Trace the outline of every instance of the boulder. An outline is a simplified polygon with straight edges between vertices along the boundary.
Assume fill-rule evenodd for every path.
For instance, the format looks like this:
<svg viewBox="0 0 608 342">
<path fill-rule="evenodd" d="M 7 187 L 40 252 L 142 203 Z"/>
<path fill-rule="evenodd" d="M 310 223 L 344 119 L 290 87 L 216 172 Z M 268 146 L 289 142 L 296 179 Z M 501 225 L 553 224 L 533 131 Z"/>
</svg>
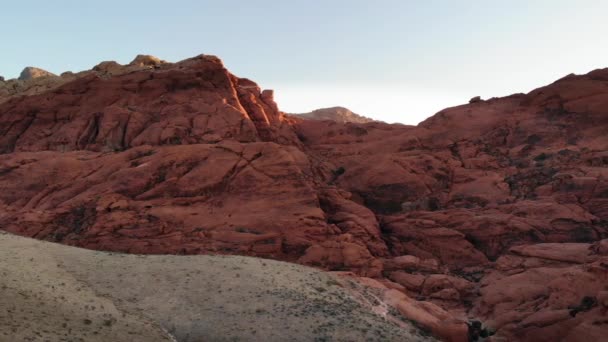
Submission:
<svg viewBox="0 0 608 342">
<path fill-rule="evenodd" d="M 469 101 L 470 104 L 477 103 L 481 102 L 482 100 L 480 96 L 476 96 L 472 98 Z"/>
<path fill-rule="evenodd" d="M 167 62 L 160 59 L 154 56 L 148 55 L 137 55 L 134 60 L 129 63 L 129 65 L 133 66 L 144 67 L 151 67 L 158 66 Z"/>
<path fill-rule="evenodd" d="M 22 81 L 26 81 L 38 78 L 47 77 L 55 77 L 56 75 L 45 70 L 39 68 L 33 67 L 27 67 L 22 70 L 18 79 Z"/>
<path fill-rule="evenodd" d="M 123 70 L 123 66 L 118 63 L 114 61 L 104 61 L 94 66 L 92 70 L 99 73 L 104 74 L 108 74 L 110 75 L 119 73 Z"/>
</svg>

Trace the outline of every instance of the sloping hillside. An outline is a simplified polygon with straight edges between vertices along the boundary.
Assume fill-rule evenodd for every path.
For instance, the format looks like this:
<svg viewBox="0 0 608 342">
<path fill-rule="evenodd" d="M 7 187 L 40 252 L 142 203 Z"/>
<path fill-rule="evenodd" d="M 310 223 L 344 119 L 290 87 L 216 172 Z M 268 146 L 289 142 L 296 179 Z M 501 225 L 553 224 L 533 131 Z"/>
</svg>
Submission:
<svg viewBox="0 0 608 342">
<path fill-rule="evenodd" d="M 390 320 L 374 313 L 339 285 L 334 277 L 307 267 L 277 261 L 235 256 L 144 256 L 91 251 L 0 233 L 0 311 L 0 341 L 8 342 L 41 340 L 48 341 L 193 341 L 432 341 L 409 323 Z"/>
</svg>

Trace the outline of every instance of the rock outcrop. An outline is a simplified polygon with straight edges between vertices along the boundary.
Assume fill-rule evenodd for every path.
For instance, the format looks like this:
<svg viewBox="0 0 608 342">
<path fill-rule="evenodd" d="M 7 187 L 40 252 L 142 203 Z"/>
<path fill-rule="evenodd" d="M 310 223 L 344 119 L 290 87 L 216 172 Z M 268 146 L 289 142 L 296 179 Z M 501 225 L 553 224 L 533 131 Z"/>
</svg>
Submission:
<svg viewBox="0 0 608 342">
<path fill-rule="evenodd" d="M 73 81 L 40 95 L 10 100 L 4 104 L 0 120 L 4 130 L 0 142 L 1 152 L 50 150 L 59 151 L 87 150 L 100 151 L 118 151 L 141 145 L 174 145 L 216 142 L 226 139 L 242 142 L 269 141 L 286 144 L 297 140 L 293 129 L 287 124 L 288 120 L 278 110 L 270 93 L 261 91 L 255 83 L 231 75 L 216 57 L 200 56 L 177 64 L 165 64 L 157 69 L 146 68 L 133 70 L 127 67 L 125 72 L 114 64 L 106 63 L 107 68 L 97 65 L 95 72 L 88 72 L 76 77 Z"/>
<path fill-rule="evenodd" d="M 58 76 L 42 69 L 34 67 L 26 67 L 21 73 L 20 77 L 17 79 L 4 80 L 1 76 L 0 78 L 0 103 L 7 101 L 14 97 L 26 95 L 36 95 L 51 90 L 71 81 L 88 76 L 93 76 L 108 77 L 158 67 L 163 64 L 168 64 L 167 62 L 156 57 L 148 55 L 138 55 L 133 61 L 126 65 L 122 65 L 114 61 L 104 61 L 93 67 L 92 69 L 79 72 L 65 72 Z"/>
<path fill-rule="evenodd" d="M 45 77 L 56 77 L 56 75 L 52 73 L 42 69 L 34 67 L 26 67 L 20 74 L 18 80 L 24 81 Z"/>
<path fill-rule="evenodd" d="M 158 58 L 154 56 L 148 55 L 138 55 L 133 61 L 128 64 L 132 66 L 143 67 L 154 67 L 159 66 L 162 64 L 166 64 L 167 62 Z"/>
<path fill-rule="evenodd" d="M 494 334 L 497 340 L 563 341 L 600 340 L 608 328 L 605 281 L 608 276 L 608 116 L 608 69 L 565 78 L 529 93 L 485 100 L 443 110 L 417 126 L 391 125 L 382 122 L 348 123 L 295 119 L 280 112 L 271 91 L 262 89 L 252 81 L 231 75 L 217 57 L 201 55 L 175 64 L 142 57 L 133 66 L 104 61 L 91 71 L 57 77 L 62 82 L 35 90 L 13 91 L 0 106 L 0 227 L 10 232 L 92 249 L 151 254 L 195 254 L 216 253 L 250 255 L 297 262 L 333 271 L 348 271 L 381 284 L 379 297 L 446 340 L 467 340 Z"/>
<path fill-rule="evenodd" d="M 307 120 L 325 120 L 334 121 L 340 123 L 365 123 L 374 122 L 375 120 L 354 113 L 348 109 L 343 107 L 333 107 L 329 108 L 318 109 L 308 113 L 294 114 L 289 114 L 295 117 Z"/>
<path fill-rule="evenodd" d="M 476 96 L 472 98 L 469 101 L 470 104 L 475 103 L 481 102 L 482 100 L 480 96 Z"/>
</svg>

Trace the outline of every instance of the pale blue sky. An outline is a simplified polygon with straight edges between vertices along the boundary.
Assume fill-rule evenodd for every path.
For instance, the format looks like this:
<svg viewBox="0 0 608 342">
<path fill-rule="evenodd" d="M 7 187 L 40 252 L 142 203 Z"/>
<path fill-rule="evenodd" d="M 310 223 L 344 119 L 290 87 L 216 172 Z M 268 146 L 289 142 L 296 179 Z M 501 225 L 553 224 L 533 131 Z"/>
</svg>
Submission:
<svg viewBox="0 0 608 342">
<path fill-rule="evenodd" d="M 62 0 L 44 1 L 21 0 L 3 2 L 0 11 L 0 74 L 7 78 L 16 77 L 24 66 L 37 66 L 56 73 L 88 69 L 104 59 L 126 63 L 139 53 L 151 54 L 170 61 L 176 61 L 202 53 L 218 55 L 234 74 L 253 79 L 263 87 L 275 89 L 280 108 L 289 112 L 302 112 L 325 106 L 342 105 L 362 114 L 393 122 L 416 123 L 445 107 L 464 103 L 474 96 L 490 97 L 528 91 L 570 73 L 584 73 L 596 68 L 608 67 L 608 1 L 588 0 L 469 1 L 345 0 L 215 0 L 77 1 Z"/>
</svg>

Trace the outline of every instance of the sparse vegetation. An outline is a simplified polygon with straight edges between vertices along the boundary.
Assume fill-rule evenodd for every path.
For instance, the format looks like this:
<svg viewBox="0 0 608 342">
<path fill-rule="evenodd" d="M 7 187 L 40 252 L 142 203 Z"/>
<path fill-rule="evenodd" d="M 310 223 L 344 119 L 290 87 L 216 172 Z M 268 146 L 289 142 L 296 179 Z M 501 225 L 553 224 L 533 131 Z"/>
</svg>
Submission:
<svg viewBox="0 0 608 342">
<path fill-rule="evenodd" d="M 365 305 L 357 300 L 331 276 L 307 267 L 277 261 L 231 256 L 145 256 L 89 251 L 0 234 L 0 269 L 16 270 L 0 275 L 0 307 L 14 308 L 11 316 L 19 323 L 7 322 L 0 314 L 0 332 L 9 331 L 14 340 L 28 340 L 27 336 L 35 336 L 55 342 L 54 332 L 62 333 L 68 330 L 72 336 L 80 336 L 87 341 L 169 341 L 160 326 L 164 327 L 178 340 L 249 340 L 272 341 L 292 340 L 299 341 L 417 341 L 430 340 L 411 324 L 411 329 L 405 329 L 375 314 Z M 16 308 L 27 310 L 23 316 L 14 315 Z M 33 267 L 22 268 L 24 260 Z M 274 329 L 259 329 L 260 326 L 272 326 Z M 17 249 L 4 248 L 9 244 Z M 32 321 L 32 314 L 39 318 Z"/>
</svg>

